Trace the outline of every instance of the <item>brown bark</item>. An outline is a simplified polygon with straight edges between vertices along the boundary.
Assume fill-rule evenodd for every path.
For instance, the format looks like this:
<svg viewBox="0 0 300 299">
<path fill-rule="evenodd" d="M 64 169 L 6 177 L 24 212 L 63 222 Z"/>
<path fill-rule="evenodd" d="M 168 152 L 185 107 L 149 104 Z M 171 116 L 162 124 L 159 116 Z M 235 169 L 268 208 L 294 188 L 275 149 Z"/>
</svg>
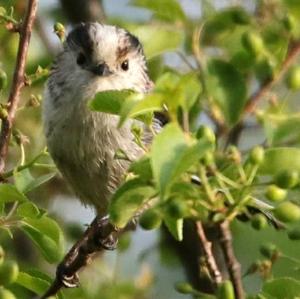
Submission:
<svg viewBox="0 0 300 299">
<path fill-rule="evenodd" d="M 0 174 L 4 171 L 5 166 L 5 162 L 8 152 L 8 145 L 10 140 L 12 128 L 20 98 L 20 94 L 21 90 L 25 83 L 25 67 L 28 51 L 31 34 L 36 15 L 37 9 L 37 0 L 29 0 L 25 17 L 20 29 L 20 38 L 18 50 L 17 59 L 10 92 L 7 104 L 8 115 L 7 118 L 3 119 L 1 128 L 0 137 Z"/>
</svg>

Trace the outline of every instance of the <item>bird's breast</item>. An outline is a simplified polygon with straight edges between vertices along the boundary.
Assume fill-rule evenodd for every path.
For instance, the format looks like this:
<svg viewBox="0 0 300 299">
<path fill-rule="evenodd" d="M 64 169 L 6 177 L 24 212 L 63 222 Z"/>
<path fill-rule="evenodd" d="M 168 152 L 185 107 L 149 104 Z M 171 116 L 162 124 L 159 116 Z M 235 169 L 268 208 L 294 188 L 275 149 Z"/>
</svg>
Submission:
<svg viewBox="0 0 300 299">
<path fill-rule="evenodd" d="M 44 123 L 49 151 L 59 169 L 82 201 L 94 204 L 98 210 L 100 212 L 106 209 L 108 200 L 112 193 L 120 182 L 128 166 L 126 161 L 115 159 L 116 150 L 123 149 L 131 159 L 135 159 L 142 154 L 142 150 L 134 143 L 130 128 L 130 121 L 122 127 L 118 129 L 118 117 L 112 115 L 90 111 L 85 102 L 77 102 L 77 104 L 69 105 L 64 108 L 57 109 L 55 113 L 50 113 L 44 112 Z"/>
</svg>

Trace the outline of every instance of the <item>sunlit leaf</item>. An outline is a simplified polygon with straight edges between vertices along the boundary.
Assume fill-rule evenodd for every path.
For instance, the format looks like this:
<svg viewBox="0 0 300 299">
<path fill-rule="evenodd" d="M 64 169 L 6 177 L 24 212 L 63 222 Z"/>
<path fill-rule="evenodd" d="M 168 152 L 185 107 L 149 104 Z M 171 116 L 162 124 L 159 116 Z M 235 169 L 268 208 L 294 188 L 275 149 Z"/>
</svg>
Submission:
<svg viewBox="0 0 300 299">
<path fill-rule="evenodd" d="M 122 106 L 127 97 L 133 93 L 133 92 L 129 90 L 122 90 L 120 91 L 116 90 L 112 90 L 110 91 L 100 92 L 95 96 L 93 100 L 89 102 L 89 106 L 92 110 L 102 112 L 113 114 L 119 114 Z"/>
<path fill-rule="evenodd" d="M 137 118 L 141 120 L 143 120 L 143 115 L 145 116 L 150 114 L 150 120 L 152 119 L 152 115 L 151 113 L 155 111 L 160 111 L 162 108 L 163 97 L 159 94 L 151 94 L 144 96 L 140 97 L 142 96 L 139 94 L 135 94 L 126 99 L 124 102 L 120 112 L 120 124 L 118 125 L 122 125 L 128 118 Z"/>
<path fill-rule="evenodd" d="M 144 114 L 150 112 L 156 111 L 160 111 L 162 108 L 163 99 L 162 95 L 153 93 L 155 94 L 150 94 L 145 96 L 144 99 L 140 100 L 141 101 L 136 101 L 131 110 L 130 109 L 129 117 L 135 117 L 141 114 Z"/>
<path fill-rule="evenodd" d="M 164 197 L 168 189 L 175 179 L 188 169 L 199 159 L 204 155 L 207 150 L 211 149 L 211 144 L 206 140 L 198 140 L 200 141 L 191 140 L 185 135 L 178 125 L 174 124 L 168 124 L 154 140 L 152 146 L 150 155 L 153 174 L 161 193 L 161 196 Z"/>
<path fill-rule="evenodd" d="M 159 96 L 154 94 L 145 95 L 140 93 L 133 93 L 132 91 L 124 90 L 118 91 L 112 91 L 102 92 L 98 93 L 94 99 L 88 104 L 90 108 L 95 111 L 113 114 L 120 116 L 119 121 L 119 126 L 123 125 L 124 122 L 129 118 L 136 118 L 141 121 L 147 124 L 151 123 L 152 117 L 151 112 L 160 110 L 161 106 Z"/>
<path fill-rule="evenodd" d="M 18 206 L 17 212 L 18 216 L 25 217 L 33 218 L 37 218 L 40 214 L 40 212 L 37 206 L 31 202 L 25 202 Z"/>
</svg>

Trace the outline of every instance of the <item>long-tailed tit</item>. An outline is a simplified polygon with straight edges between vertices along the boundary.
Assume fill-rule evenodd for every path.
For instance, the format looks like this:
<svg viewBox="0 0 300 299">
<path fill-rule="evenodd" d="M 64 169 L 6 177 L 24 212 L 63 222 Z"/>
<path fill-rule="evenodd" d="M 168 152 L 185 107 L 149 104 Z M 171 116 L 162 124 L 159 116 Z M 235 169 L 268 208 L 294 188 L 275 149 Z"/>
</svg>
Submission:
<svg viewBox="0 0 300 299">
<path fill-rule="evenodd" d="M 81 201 L 85 204 L 91 204 L 96 208 L 98 215 L 102 216 L 106 214 L 110 197 L 121 181 L 129 162 L 114 158 L 117 150 L 122 149 L 132 161 L 142 154 L 142 149 L 134 142 L 131 130 L 131 120 L 122 127 L 118 128 L 118 116 L 92 111 L 87 107 L 87 102 L 94 97 L 96 93 L 101 91 L 129 89 L 144 93 L 151 89 L 152 83 L 148 76 L 145 57 L 142 46 L 137 38 L 124 29 L 97 23 L 87 23 L 79 25 L 68 35 L 62 51 L 57 57 L 54 64 L 46 87 L 43 111 L 43 119 L 46 138 L 49 151 L 56 165 Z"/>
</svg>

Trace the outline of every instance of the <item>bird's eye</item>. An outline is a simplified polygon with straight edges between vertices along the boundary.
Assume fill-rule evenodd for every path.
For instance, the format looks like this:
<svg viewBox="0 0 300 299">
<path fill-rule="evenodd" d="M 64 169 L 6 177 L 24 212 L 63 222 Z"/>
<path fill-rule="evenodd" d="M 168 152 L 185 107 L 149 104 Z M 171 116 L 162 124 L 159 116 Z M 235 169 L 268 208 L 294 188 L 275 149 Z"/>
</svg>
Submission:
<svg viewBox="0 0 300 299">
<path fill-rule="evenodd" d="M 79 53 L 78 57 L 77 58 L 77 63 L 78 65 L 82 65 L 86 62 L 86 58 L 84 54 L 83 53 Z"/>
<path fill-rule="evenodd" d="M 124 60 L 121 65 L 122 70 L 127 71 L 129 68 L 129 64 L 128 60 Z"/>
</svg>

